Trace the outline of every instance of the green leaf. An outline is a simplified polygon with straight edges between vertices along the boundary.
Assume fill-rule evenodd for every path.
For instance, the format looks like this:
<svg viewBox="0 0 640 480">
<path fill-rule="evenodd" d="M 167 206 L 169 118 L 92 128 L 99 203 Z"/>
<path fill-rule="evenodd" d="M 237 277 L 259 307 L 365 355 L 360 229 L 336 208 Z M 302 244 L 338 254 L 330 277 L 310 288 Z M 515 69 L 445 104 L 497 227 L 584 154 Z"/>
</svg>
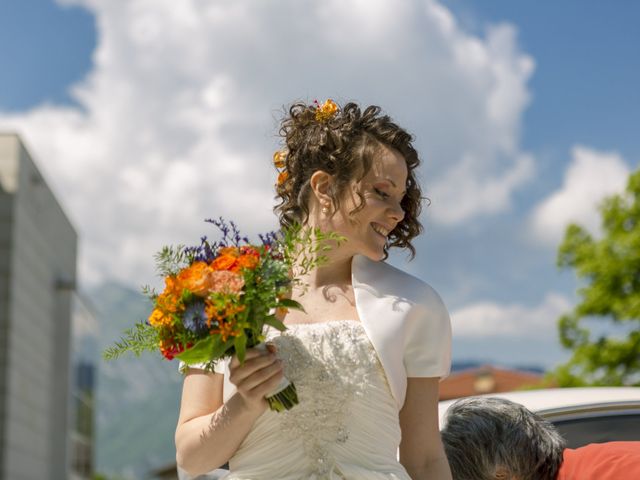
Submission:
<svg viewBox="0 0 640 480">
<path fill-rule="evenodd" d="M 303 306 L 298 302 L 294 300 L 285 298 L 279 300 L 278 305 L 280 307 L 284 307 L 286 308 L 298 310 L 306 313 Z"/>
<path fill-rule="evenodd" d="M 189 365 L 190 364 L 206 362 L 211 360 L 210 354 L 215 338 L 214 336 L 210 336 L 198 341 L 195 345 L 179 354 L 175 357 Z"/>
<path fill-rule="evenodd" d="M 228 339 L 225 343 L 219 335 L 211 335 L 197 342 L 195 345 L 176 356 L 179 359 L 189 365 L 190 364 L 207 362 L 221 358 L 224 354 L 233 344 L 233 339 Z"/>
<path fill-rule="evenodd" d="M 229 350 L 234 343 L 234 340 L 230 338 L 225 342 L 223 341 L 221 337 L 216 335 L 214 338 L 212 346 L 210 352 L 210 359 L 216 359 L 221 358 L 227 350 Z"/>
<path fill-rule="evenodd" d="M 278 320 L 275 316 L 271 315 L 270 316 L 266 316 L 264 319 L 264 323 L 273 327 L 279 330 L 279 331 L 283 331 L 287 329 L 286 325 L 279 320 Z"/>
<path fill-rule="evenodd" d="M 103 359 L 108 360 L 116 359 L 127 352 L 131 352 L 138 356 L 145 351 L 153 351 L 158 349 L 158 331 L 153 327 L 145 322 L 138 322 L 132 328 L 125 331 L 123 337 L 112 346 L 106 349 L 103 353 Z"/>
<path fill-rule="evenodd" d="M 242 334 L 235 337 L 234 344 L 235 349 L 237 357 L 241 364 L 244 362 L 246 351 L 246 344 L 247 340 L 246 335 Z"/>
</svg>

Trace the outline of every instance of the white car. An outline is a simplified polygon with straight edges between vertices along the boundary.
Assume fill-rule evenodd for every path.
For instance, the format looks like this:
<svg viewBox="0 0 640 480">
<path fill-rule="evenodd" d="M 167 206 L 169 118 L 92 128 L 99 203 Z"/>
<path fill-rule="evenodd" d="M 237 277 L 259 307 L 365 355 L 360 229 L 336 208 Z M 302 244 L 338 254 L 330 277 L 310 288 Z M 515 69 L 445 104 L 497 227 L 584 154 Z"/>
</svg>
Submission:
<svg viewBox="0 0 640 480">
<path fill-rule="evenodd" d="M 520 404 L 553 423 L 567 441 L 569 448 L 576 448 L 591 443 L 599 443 L 609 441 L 640 441 L 640 387 L 592 387 L 588 388 L 570 388 L 544 389 L 491 394 L 482 396 L 504 398 Z M 440 427 L 443 428 L 447 408 L 457 400 L 448 400 L 439 402 Z"/>
</svg>

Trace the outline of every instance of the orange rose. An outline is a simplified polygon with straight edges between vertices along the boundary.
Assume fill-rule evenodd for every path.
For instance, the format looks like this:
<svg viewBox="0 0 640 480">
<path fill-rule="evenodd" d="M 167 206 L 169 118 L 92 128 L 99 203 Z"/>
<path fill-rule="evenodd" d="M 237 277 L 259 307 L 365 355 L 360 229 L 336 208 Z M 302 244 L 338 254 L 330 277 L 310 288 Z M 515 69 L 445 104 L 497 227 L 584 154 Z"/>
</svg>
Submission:
<svg viewBox="0 0 640 480">
<path fill-rule="evenodd" d="M 210 264 L 213 269 L 217 271 L 227 270 L 231 270 L 235 264 L 237 259 L 235 256 L 229 255 L 221 255 L 214 259 Z"/>
<path fill-rule="evenodd" d="M 205 296 L 213 290 L 214 284 L 216 282 L 215 275 L 215 270 L 204 262 L 195 262 L 189 267 L 181 271 L 178 275 L 178 279 L 183 287 L 191 292 L 195 295 L 201 296 Z"/>
<path fill-rule="evenodd" d="M 253 255 L 249 254 L 244 255 L 240 256 L 235 264 L 231 269 L 231 271 L 237 272 L 244 268 L 250 269 L 254 269 L 258 264 L 259 258 Z"/>
</svg>

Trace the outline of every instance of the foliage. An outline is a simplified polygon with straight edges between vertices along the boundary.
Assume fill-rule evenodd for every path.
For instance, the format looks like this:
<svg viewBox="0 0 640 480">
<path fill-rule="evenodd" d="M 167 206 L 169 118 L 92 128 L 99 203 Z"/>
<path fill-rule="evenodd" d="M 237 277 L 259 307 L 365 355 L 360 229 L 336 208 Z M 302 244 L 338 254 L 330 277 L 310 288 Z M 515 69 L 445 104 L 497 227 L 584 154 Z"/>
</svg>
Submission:
<svg viewBox="0 0 640 480">
<path fill-rule="evenodd" d="M 564 239 L 558 250 L 557 264 L 561 268 L 572 268 L 583 284 L 577 291 L 580 299 L 573 311 L 562 316 L 558 322 L 560 339 L 564 347 L 573 351 L 572 359 L 557 368 L 553 375 L 560 386 L 640 385 L 640 170 L 630 176 L 625 193 L 605 199 L 599 208 L 601 216 L 602 235 L 597 239 L 580 226 L 573 224 L 567 228 Z M 596 328 L 589 328 L 588 323 L 594 324 Z"/>
<path fill-rule="evenodd" d="M 328 233 L 298 225 L 260 236 L 261 244 L 251 245 L 247 237 L 242 237 L 234 222 L 227 223 L 222 219 L 205 220 L 215 225 L 222 233 L 220 241 L 212 242 L 203 236 L 198 246 L 166 246 L 154 256 L 158 274 L 165 278 L 166 288 L 160 295 L 149 287 L 143 287 L 143 293 L 150 298 L 155 307 L 148 320 L 139 322 L 124 332 L 124 336 L 103 352 L 104 359 L 115 359 L 129 351 L 138 356 L 145 351 L 160 351 L 167 359 L 178 358 L 188 364 L 208 362 L 208 368 L 213 368 L 214 361 L 222 357 L 237 354 L 242 362 L 246 348 L 252 347 L 263 341 L 262 328 L 266 324 L 283 331 L 286 327 L 275 315 L 279 309 L 303 309 L 299 303 L 286 298 L 291 286 L 304 286 L 301 277 L 326 262 L 325 252 L 335 244 L 339 245 L 344 239 L 333 232 Z"/>
</svg>

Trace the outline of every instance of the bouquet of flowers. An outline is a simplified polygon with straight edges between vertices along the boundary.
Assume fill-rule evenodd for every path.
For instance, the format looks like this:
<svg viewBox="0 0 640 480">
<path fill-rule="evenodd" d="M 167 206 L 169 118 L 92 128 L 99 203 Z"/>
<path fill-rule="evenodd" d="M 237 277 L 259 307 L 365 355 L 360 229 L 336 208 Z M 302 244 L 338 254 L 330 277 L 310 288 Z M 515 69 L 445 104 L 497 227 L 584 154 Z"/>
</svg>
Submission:
<svg viewBox="0 0 640 480">
<path fill-rule="evenodd" d="M 176 358 L 188 365 L 205 364 L 205 369 L 212 370 L 215 362 L 234 355 L 243 363 L 247 348 L 259 346 L 265 339 L 265 329 L 267 325 L 282 331 L 287 328 L 277 317 L 287 309 L 304 310 L 301 304 L 286 297 L 292 286 L 300 281 L 292 275 L 294 264 L 300 277 L 326 260 L 320 252 L 329 248 L 325 240 L 333 240 L 339 243 L 342 239 L 334 233 L 323 233 L 316 229 L 307 229 L 297 225 L 279 232 L 260 235 L 260 244 L 251 244 L 247 238 L 241 236 L 235 224 L 221 219 L 206 221 L 218 227 L 222 234 L 222 239 L 213 243 L 203 236 L 198 246 L 165 246 L 155 257 L 157 270 L 164 279 L 166 288 L 159 294 L 148 286 L 142 289 L 152 302 L 154 308 L 147 320 L 139 322 L 111 347 L 104 352 L 105 359 L 114 359 L 128 351 L 138 355 L 147 350 L 158 351 L 168 360 Z M 291 408 L 298 403 L 295 386 L 286 380 L 267 398 L 270 408 L 277 411 Z"/>
</svg>

